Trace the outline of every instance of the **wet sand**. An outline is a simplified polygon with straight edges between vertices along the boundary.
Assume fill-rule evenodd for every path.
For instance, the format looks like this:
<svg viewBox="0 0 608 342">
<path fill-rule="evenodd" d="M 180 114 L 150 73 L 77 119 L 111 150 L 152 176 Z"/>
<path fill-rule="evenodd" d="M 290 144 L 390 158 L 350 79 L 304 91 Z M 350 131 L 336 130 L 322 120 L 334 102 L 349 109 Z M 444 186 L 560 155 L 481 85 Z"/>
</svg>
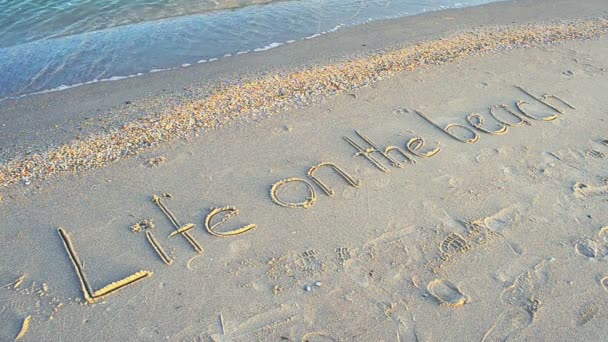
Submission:
<svg viewBox="0 0 608 342">
<path fill-rule="evenodd" d="M 20 180 L 2 190 L 0 237 L 3 241 L 0 296 L 1 340 L 12 340 L 26 327 L 22 340 L 123 340 L 286 341 L 533 340 L 602 340 L 606 333 L 608 286 L 608 217 L 604 209 L 608 194 L 606 167 L 607 141 L 608 37 L 601 35 L 586 39 L 569 38 L 528 48 L 502 49 L 394 72 L 368 86 L 323 95 L 322 99 L 254 118 L 239 119 L 218 129 L 206 129 L 140 151 L 136 154 L 78 174 L 57 174 L 46 180 Z M 546 18 L 554 3 L 541 2 L 547 11 L 536 19 L 517 1 L 455 12 L 465 16 L 480 11 L 499 17 L 508 10 L 530 16 L 527 21 L 554 27 L 559 16 Z M 586 20 L 593 2 L 584 2 L 580 12 L 568 11 L 569 19 Z M 15 105 L 36 106 L 49 94 Z M 56 141 L 78 134 L 67 127 Z M 209 214 L 228 206 L 238 209 L 238 215 L 230 208 L 209 219 Z M 493 119 L 488 108 L 504 103 L 513 113 L 495 106 Z M 342 176 L 324 165 L 332 162 L 343 172 Z M 41 125 L 38 140 L 52 135 Z M 431 14 L 428 26 L 446 13 Z M 595 16 L 607 9 L 596 1 Z M 344 137 L 362 146 L 360 154 Z M 278 59 L 283 50 L 279 48 L 268 55 Z M 483 30 L 494 29 L 479 18 Z M 529 27 L 513 24 L 511 31 Z M 108 107 L 116 97 L 106 96 Z M 59 98 L 75 95 L 56 93 Z"/>
</svg>

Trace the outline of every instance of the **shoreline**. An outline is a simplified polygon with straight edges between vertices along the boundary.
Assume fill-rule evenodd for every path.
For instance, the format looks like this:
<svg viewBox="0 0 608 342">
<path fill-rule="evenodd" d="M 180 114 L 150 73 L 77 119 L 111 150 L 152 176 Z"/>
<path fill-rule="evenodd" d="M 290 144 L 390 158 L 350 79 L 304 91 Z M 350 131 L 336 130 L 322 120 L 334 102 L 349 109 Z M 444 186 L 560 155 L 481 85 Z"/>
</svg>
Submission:
<svg viewBox="0 0 608 342">
<path fill-rule="evenodd" d="M 600 0 L 587 1 L 583 4 L 573 5 L 569 0 L 549 1 L 524 0 L 499 2 L 479 6 L 433 12 L 397 19 L 379 21 L 347 28 L 315 39 L 301 41 L 264 52 L 232 57 L 209 63 L 144 75 L 136 78 L 85 85 L 57 92 L 40 94 L 14 100 L 2 101 L 0 108 L 0 118 L 4 124 L 0 128 L 0 156 L 6 155 L 6 151 L 10 149 L 24 153 L 31 149 L 62 144 L 81 136 L 99 132 L 123 122 L 132 121 L 146 111 L 150 114 L 163 109 L 162 102 L 168 99 L 187 99 L 200 95 L 200 88 L 211 88 L 219 82 L 234 82 L 244 75 L 257 76 L 273 72 L 324 65 L 337 61 L 369 55 L 379 51 L 403 46 L 430 39 L 435 39 L 455 31 L 464 31 L 482 26 L 497 26 L 540 22 L 550 20 L 555 21 L 586 17 L 593 18 L 608 14 Z"/>
<path fill-rule="evenodd" d="M 276 2 L 267 6 L 244 7 L 236 11 L 220 11 L 206 15 L 180 16 L 167 20 L 144 20 L 139 24 L 88 31 L 81 34 L 67 34 L 62 38 L 40 39 L 0 50 L 1 66 L 6 76 L 0 87 L 0 102 L 8 98 L 18 98 L 25 94 L 41 93 L 104 81 L 112 81 L 140 76 L 144 74 L 176 69 L 236 55 L 259 52 L 301 40 L 310 39 L 333 32 L 342 27 L 353 26 L 370 21 L 395 18 L 449 8 L 460 8 L 498 0 L 472 0 L 467 4 L 449 4 L 455 0 L 434 0 L 435 5 L 429 5 L 398 2 L 370 2 L 368 7 L 356 0 L 332 1 L 326 3 L 304 2 Z M 68 56 L 72 57 L 70 64 L 56 72 L 52 72 Z M 43 27 L 31 27 L 23 35 L 12 34 L 27 40 L 27 32 L 44 31 Z M 240 22 L 238 31 L 233 31 L 224 23 Z M 268 25 L 281 26 L 281 30 L 272 29 Z M 121 13 L 107 12 L 110 18 Z M 138 16 L 135 12 L 128 15 L 133 19 Z M 146 32 L 156 32 L 154 39 Z M 108 61 L 110 57 L 120 63 Z"/>
<path fill-rule="evenodd" d="M 205 97 L 188 99 L 182 103 L 171 103 L 157 115 L 147 114 L 107 131 L 87 136 L 40 152 L 30 151 L 25 155 L 13 154 L 0 167 L 0 185 L 4 187 L 20 182 L 28 183 L 56 175 L 82 172 L 106 166 L 124 158 L 133 156 L 154 148 L 160 144 L 196 136 L 202 131 L 219 128 L 240 121 L 255 121 L 277 113 L 309 106 L 332 96 L 372 85 L 381 80 L 405 72 L 428 66 L 455 62 L 471 56 L 491 54 L 507 50 L 552 45 L 574 40 L 585 40 L 597 38 L 608 33 L 608 18 L 552 24 L 516 25 L 499 28 L 487 27 L 477 30 L 452 34 L 440 39 L 426 41 L 401 48 L 322 66 L 316 66 L 251 78 L 244 77 L 237 83 L 224 85 L 220 84 Z"/>
</svg>

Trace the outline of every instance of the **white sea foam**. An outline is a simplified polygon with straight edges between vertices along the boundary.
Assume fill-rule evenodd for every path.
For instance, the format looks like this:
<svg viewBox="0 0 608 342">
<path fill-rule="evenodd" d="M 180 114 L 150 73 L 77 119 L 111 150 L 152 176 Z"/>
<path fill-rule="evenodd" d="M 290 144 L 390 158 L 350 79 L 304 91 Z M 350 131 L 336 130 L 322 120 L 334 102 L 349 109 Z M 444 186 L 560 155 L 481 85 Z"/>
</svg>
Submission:
<svg viewBox="0 0 608 342">
<path fill-rule="evenodd" d="M 284 43 L 273 42 L 273 43 L 267 45 L 263 47 L 254 49 L 253 51 L 256 52 L 264 51 L 268 50 L 284 45 Z"/>
</svg>

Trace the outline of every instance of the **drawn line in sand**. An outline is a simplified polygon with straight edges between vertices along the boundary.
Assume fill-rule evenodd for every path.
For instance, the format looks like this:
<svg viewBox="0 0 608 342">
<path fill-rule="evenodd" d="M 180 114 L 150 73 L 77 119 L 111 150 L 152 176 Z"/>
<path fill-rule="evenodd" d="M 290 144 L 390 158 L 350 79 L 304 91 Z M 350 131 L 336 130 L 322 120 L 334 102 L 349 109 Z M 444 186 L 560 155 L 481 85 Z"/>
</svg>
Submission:
<svg viewBox="0 0 608 342">
<path fill-rule="evenodd" d="M 196 225 L 194 224 L 186 224 L 186 225 L 168 235 L 169 238 L 187 232 L 192 229 L 196 227 Z"/>
<path fill-rule="evenodd" d="M 604 276 L 600 281 L 600 283 L 605 291 L 608 292 L 608 275 L 606 276 Z"/>
<path fill-rule="evenodd" d="M 552 99 L 557 100 L 568 107 L 574 110 L 576 110 L 576 109 L 573 105 L 559 97 L 555 95 L 549 94 L 545 94 L 542 98 L 545 104 L 547 99 Z M 563 109 L 559 108 L 561 109 L 561 113 L 563 113 Z"/>
<path fill-rule="evenodd" d="M 516 113 L 508 106 L 504 104 L 497 105 L 491 106 L 489 110 L 490 114 L 494 119 L 503 124 L 510 127 L 516 127 L 521 126 L 525 124 L 532 125 L 531 122 L 523 118 Z M 515 123 L 504 120 L 497 117 L 495 111 L 498 109 L 502 109 L 519 120 Z"/>
<path fill-rule="evenodd" d="M 31 315 L 28 315 L 24 320 L 22 324 L 22 326 L 18 334 L 15 338 L 15 341 L 19 340 L 24 337 L 28 330 L 32 319 Z"/>
<path fill-rule="evenodd" d="M 548 99 L 555 99 L 564 104 L 573 110 L 576 109 L 574 106 L 562 99 L 555 95 L 547 94 L 545 94 L 540 98 L 534 95 L 530 92 L 522 87 L 518 85 L 513 86 L 519 90 L 541 103 L 550 108 L 556 111 L 561 114 L 565 114 L 563 108 L 557 107 L 551 104 L 546 101 Z"/>
<path fill-rule="evenodd" d="M 558 116 L 554 114 L 542 117 L 536 117 L 529 113 L 524 109 L 524 105 L 529 105 L 529 103 L 525 101 L 519 100 L 518 100 L 516 104 L 517 107 L 525 116 L 534 120 L 541 121 L 551 121 L 557 119 Z"/>
<path fill-rule="evenodd" d="M 191 263 L 196 259 L 202 256 L 200 255 L 202 254 L 196 254 L 188 260 L 186 264 L 186 268 L 191 271 L 194 269 L 191 267 Z"/>
<path fill-rule="evenodd" d="M 426 152 L 418 152 L 425 144 L 425 140 L 421 137 L 414 137 L 409 140 L 406 145 L 408 151 L 416 156 L 424 158 L 428 158 L 432 157 L 440 152 L 441 150 L 438 145 L 434 148 Z"/>
<path fill-rule="evenodd" d="M 436 279 L 429 283 L 427 287 L 427 291 L 436 299 L 439 304 L 454 308 L 458 308 L 470 303 L 470 297 L 462 293 L 462 292 L 457 286 L 446 280 L 440 279 Z"/>
<path fill-rule="evenodd" d="M 464 143 L 468 143 L 472 144 L 477 142 L 479 139 L 479 135 L 472 129 L 464 125 L 451 123 L 443 127 L 429 117 L 425 114 L 420 111 L 416 110 L 414 112 L 420 116 L 434 126 L 439 129 L 443 131 L 454 139 Z M 470 138 L 461 138 L 450 132 L 455 128 L 459 128 L 464 130 L 468 132 L 472 135 Z"/>
<path fill-rule="evenodd" d="M 370 154 L 374 152 L 378 152 L 391 163 L 391 165 L 399 168 L 403 168 L 405 166 L 388 154 L 395 149 L 400 152 L 410 163 L 415 163 L 397 147 L 393 146 L 388 147 L 382 152 L 381 148 L 376 144 L 367 136 L 361 132 L 355 129 L 356 134 L 368 144 L 372 147 L 364 150 L 363 150 L 356 144 L 352 143 L 353 140 L 347 139 L 351 144 L 351 145 L 360 151 L 354 155 L 357 156 L 364 154 Z"/>
<path fill-rule="evenodd" d="M 220 313 L 219 318 L 221 333 L 222 335 L 226 335 L 226 331 L 224 322 L 223 315 L 224 314 Z"/>
<path fill-rule="evenodd" d="M 329 187 L 318 178 L 315 175 L 316 171 L 322 167 L 329 167 L 336 171 L 345 181 L 353 187 L 358 188 L 361 184 L 361 180 L 356 180 L 349 174 L 344 170 L 335 164 L 330 162 L 323 162 L 319 164 L 310 168 L 307 174 L 310 179 L 316 184 L 329 196 L 335 196 L 335 191 Z"/>
<path fill-rule="evenodd" d="M 275 203 L 281 206 L 289 208 L 301 208 L 306 209 L 310 208 L 315 204 L 317 199 L 315 190 L 306 180 L 299 178 L 289 178 L 280 181 L 272 185 L 270 193 L 271 198 Z M 304 201 L 300 202 L 288 202 L 281 200 L 278 196 L 278 191 L 279 187 L 292 182 L 299 182 L 304 183 L 307 187 L 309 195 Z"/>
<path fill-rule="evenodd" d="M 501 123 L 501 128 L 500 128 L 496 130 L 490 130 L 483 127 L 484 125 L 485 120 L 484 119 L 480 114 L 476 113 L 471 113 L 466 119 L 472 126 L 483 132 L 494 135 L 502 135 L 508 132 L 508 126 L 504 124 Z"/>
<path fill-rule="evenodd" d="M 153 248 L 154 250 L 163 262 L 168 265 L 172 265 L 174 261 L 164 250 L 157 240 L 150 231 L 146 231 L 146 237 L 148 241 Z"/>
<path fill-rule="evenodd" d="M 153 201 L 167 217 L 171 222 L 174 226 L 177 231 L 183 228 L 175 216 L 166 206 L 161 200 L 161 198 L 155 195 L 153 197 Z M 186 231 L 179 235 L 184 237 L 192 246 L 198 253 L 203 253 L 204 249 L 192 235 L 187 231 Z"/>
<path fill-rule="evenodd" d="M 62 228 L 58 228 L 58 231 L 70 259 L 77 273 L 86 302 L 92 304 L 112 293 L 153 275 L 154 272 L 142 270 L 135 273 L 123 279 L 110 284 L 97 291 L 93 291 L 87 279 L 81 262 L 75 250 L 72 242 L 67 232 Z"/>
<path fill-rule="evenodd" d="M 391 155 L 389 153 L 394 151 L 404 158 L 403 162 L 407 164 L 407 163 L 414 164 L 416 163 L 416 160 L 407 155 L 407 154 L 398 147 L 394 146 L 388 146 L 385 150 L 384 154 L 385 153 L 388 157 L 389 156 Z M 406 166 L 399 162 L 397 161 L 391 165 L 399 168 L 403 168 Z"/>
<path fill-rule="evenodd" d="M 558 107 L 551 104 L 547 102 L 548 99 L 552 99 L 557 100 L 571 109 L 576 109 L 573 105 L 555 95 L 547 94 L 544 95 L 540 98 L 530 93 L 530 92 L 519 86 L 515 86 L 515 87 L 544 105 L 556 111 L 561 114 L 565 114 L 563 108 Z M 550 121 L 555 120 L 558 116 L 554 114 L 542 117 L 536 117 L 525 111 L 524 106 L 530 103 L 521 100 L 516 103 L 517 107 L 525 116 L 534 120 L 541 121 Z"/>
<path fill-rule="evenodd" d="M 220 232 L 216 231 L 219 226 L 226 222 L 233 217 L 237 216 L 239 214 L 239 210 L 234 207 L 230 206 L 225 206 L 227 207 L 213 209 L 207 216 L 205 222 L 205 227 L 208 232 L 212 235 L 219 237 L 228 237 L 237 235 L 242 234 L 256 228 L 256 224 L 249 224 L 240 228 L 224 232 Z M 212 225 L 211 224 L 212 219 L 217 215 L 224 212 L 228 213 L 218 222 Z"/>
<path fill-rule="evenodd" d="M 373 147 L 364 148 L 358 144 L 348 137 L 344 136 L 343 139 L 356 149 L 358 152 L 352 157 L 362 156 L 364 157 L 380 170 L 386 173 L 390 173 L 390 169 L 389 169 L 381 163 L 375 158 L 374 159 L 373 153 L 379 153 L 384 156 L 392 162 L 393 162 L 393 158 L 380 151 L 380 150 Z M 355 132 L 361 136 L 358 131 Z"/>
<path fill-rule="evenodd" d="M 24 281 L 26 277 L 26 274 L 24 274 L 22 275 L 12 282 L 4 285 L 0 287 L 5 288 L 12 287 L 14 290 L 21 286 Z"/>
</svg>

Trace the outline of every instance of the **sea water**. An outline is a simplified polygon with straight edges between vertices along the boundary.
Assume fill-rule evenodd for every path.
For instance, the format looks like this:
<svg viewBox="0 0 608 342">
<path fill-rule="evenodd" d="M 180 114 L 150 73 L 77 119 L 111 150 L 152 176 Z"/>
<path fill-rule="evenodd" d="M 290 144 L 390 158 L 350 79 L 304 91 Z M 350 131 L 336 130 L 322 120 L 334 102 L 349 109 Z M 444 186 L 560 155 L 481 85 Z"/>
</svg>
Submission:
<svg viewBox="0 0 608 342">
<path fill-rule="evenodd" d="M 0 99 L 13 98 L 33 93 L 56 90 L 99 81 L 111 81 L 174 68 L 212 62 L 218 59 L 251 53 L 258 53 L 303 39 L 311 39 L 340 29 L 346 26 L 359 25 L 374 20 L 402 17 L 430 11 L 478 5 L 498 0 L 422 0 L 418 1 L 372 0 L 100 0 L 0 0 Z"/>
</svg>

